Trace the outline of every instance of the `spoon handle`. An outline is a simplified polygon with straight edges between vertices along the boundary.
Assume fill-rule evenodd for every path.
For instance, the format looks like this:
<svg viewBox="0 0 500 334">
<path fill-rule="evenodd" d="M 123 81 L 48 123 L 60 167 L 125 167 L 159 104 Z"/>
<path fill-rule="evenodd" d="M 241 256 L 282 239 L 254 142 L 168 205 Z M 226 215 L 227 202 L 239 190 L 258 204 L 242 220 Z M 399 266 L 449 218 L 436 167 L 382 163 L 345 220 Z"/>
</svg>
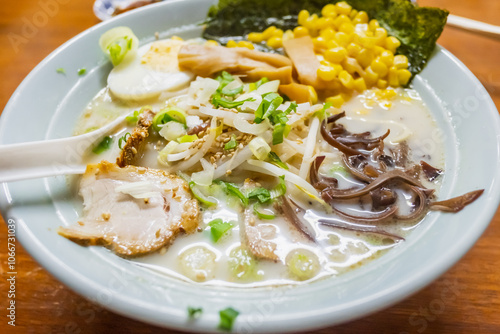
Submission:
<svg viewBox="0 0 500 334">
<path fill-rule="evenodd" d="M 488 37 L 493 38 L 500 40 L 500 26 L 498 26 L 478 21 L 450 14 L 447 20 L 447 24 L 454 27 L 468 31 L 474 32 Z"/>
</svg>

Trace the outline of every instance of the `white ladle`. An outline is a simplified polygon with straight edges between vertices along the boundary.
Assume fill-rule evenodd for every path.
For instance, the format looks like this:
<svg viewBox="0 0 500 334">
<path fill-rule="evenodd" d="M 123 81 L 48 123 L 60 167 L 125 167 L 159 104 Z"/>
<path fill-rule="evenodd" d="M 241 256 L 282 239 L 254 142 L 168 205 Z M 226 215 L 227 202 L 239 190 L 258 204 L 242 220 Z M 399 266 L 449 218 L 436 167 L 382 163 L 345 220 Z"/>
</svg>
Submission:
<svg viewBox="0 0 500 334">
<path fill-rule="evenodd" d="M 131 114 L 127 114 L 119 117 L 115 120 L 100 129 L 81 135 L 65 138 L 24 143 L 8 145 L 0 145 L 0 182 L 7 182 L 35 178 L 71 174 L 84 174 L 86 167 L 82 161 L 82 156 L 114 129 L 124 122 L 125 118 Z"/>
</svg>

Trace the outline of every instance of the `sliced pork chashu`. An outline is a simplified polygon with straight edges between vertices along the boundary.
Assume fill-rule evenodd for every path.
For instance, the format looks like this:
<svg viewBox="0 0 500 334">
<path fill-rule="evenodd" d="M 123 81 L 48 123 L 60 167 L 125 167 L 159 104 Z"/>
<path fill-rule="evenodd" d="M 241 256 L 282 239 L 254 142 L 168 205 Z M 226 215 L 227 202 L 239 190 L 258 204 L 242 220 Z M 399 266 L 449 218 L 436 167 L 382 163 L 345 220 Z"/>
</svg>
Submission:
<svg viewBox="0 0 500 334">
<path fill-rule="evenodd" d="M 130 166 L 120 168 L 115 164 L 104 161 L 95 165 L 89 165 L 81 181 L 80 188 L 80 193 L 84 201 L 83 216 L 77 225 L 68 228 L 62 227 L 58 231 L 60 235 L 80 244 L 87 245 L 103 245 L 109 248 L 119 255 L 124 256 L 135 256 L 145 254 L 159 249 L 170 243 L 179 232 L 191 233 L 197 228 L 199 220 L 199 211 L 198 202 L 192 197 L 186 182 L 178 177 L 159 170 Z"/>
</svg>

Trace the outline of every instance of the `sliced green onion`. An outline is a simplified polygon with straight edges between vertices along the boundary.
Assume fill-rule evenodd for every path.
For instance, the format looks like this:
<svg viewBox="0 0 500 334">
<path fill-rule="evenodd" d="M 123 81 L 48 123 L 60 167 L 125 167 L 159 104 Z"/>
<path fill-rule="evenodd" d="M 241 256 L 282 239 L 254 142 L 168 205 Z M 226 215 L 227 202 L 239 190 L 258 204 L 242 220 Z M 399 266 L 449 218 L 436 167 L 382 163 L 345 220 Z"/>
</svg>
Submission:
<svg viewBox="0 0 500 334">
<path fill-rule="evenodd" d="M 194 308 L 189 306 L 187 310 L 189 319 L 195 319 L 199 317 L 200 317 L 203 312 L 203 309 L 201 308 Z"/>
<path fill-rule="evenodd" d="M 332 107 L 332 104 L 330 102 L 326 102 L 328 103 L 325 103 L 322 109 L 314 113 L 314 116 L 319 118 L 320 120 L 321 121 L 328 117 L 327 113 L 328 114 L 327 110 Z"/>
<path fill-rule="evenodd" d="M 271 196 L 270 191 L 264 188 L 260 187 L 252 190 L 247 196 L 250 199 L 257 199 L 260 203 L 264 203 L 269 201 L 271 198 Z"/>
<path fill-rule="evenodd" d="M 271 161 L 271 162 L 279 167 L 283 168 L 284 169 L 288 170 L 289 168 L 286 164 L 282 162 L 278 155 L 274 152 L 271 151 L 268 155 L 268 157 Z"/>
<path fill-rule="evenodd" d="M 85 75 L 87 70 L 84 68 L 78 69 L 78 72 L 77 72 L 79 76 Z"/>
<path fill-rule="evenodd" d="M 131 135 L 128 131 L 124 136 L 120 137 L 118 143 L 119 149 L 122 149 L 122 143 L 125 142 L 126 144 L 126 142 Z"/>
<path fill-rule="evenodd" d="M 178 137 L 178 142 L 180 143 L 193 142 L 199 139 L 197 135 L 195 134 L 191 135 L 185 135 L 179 138 Z"/>
<path fill-rule="evenodd" d="M 254 83 L 250 83 L 249 86 L 249 92 L 251 92 L 258 89 L 261 85 L 269 81 L 270 80 L 266 77 L 263 77 L 258 81 Z"/>
<path fill-rule="evenodd" d="M 234 323 L 239 314 L 239 312 L 234 309 L 230 307 L 219 312 L 220 318 L 219 329 L 227 331 L 231 331 Z"/>
<path fill-rule="evenodd" d="M 275 218 L 276 216 L 271 210 L 267 209 L 262 209 L 266 211 L 262 211 L 259 203 L 255 203 L 257 204 L 254 204 L 253 209 L 254 213 L 261 219 L 271 220 Z"/>
<path fill-rule="evenodd" d="M 99 41 L 100 46 L 102 51 L 108 55 L 112 62 L 114 66 L 119 65 L 125 58 L 129 54 L 134 54 L 138 46 L 138 40 L 131 29 L 127 27 L 116 27 L 105 32 L 101 37 Z"/>
<path fill-rule="evenodd" d="M 269 118 L 270 116 L 274 114 L 278 107 L 282 104 L 283 100 L 283 98 L 276 93 L 271 93 L 266 96 L 276 96 L 269 104 L 263 115 L 263 119 Z"/>
<path fill-rule="evenodd" d="M 285 175 L 283 175 L 279 177 L 279 183 L 270 191 L 271 199 L 274 200 L 277 198 L 286 194 L 286 190 L 287 190 L 285 179 Z"/>
<path fill-rule="evenodd" d="M 274 126 L 272 136 L 272 143 L 273 145 L 277 145 L 283 143 L 286 125 L 280 124 L 278 124 Z"/>
<path fill-rule="evenodd" d="M 228 194 L 234 195 L 240 199 L 242 204 L 246 207 L 249 203 L 248 198 L 242 193 L 239 187 L 235 184 L 229 182 L 225 182 L 217 179 L 216 183 L 222 185 Z"/>
<path fill-rule="evenodd" d="M 137 124 L 137 123 L 139 119 L 139 115 L 143 112 L 145 108 L 141 108 L 140 110 L 135 110 L 133 114 L 134 115 L 128 116 L 127 115 L 126 120 L 129 124 L 133 125 Z"/>
<path fill-rule="evenodd" d="M 231 97 L 241 93 L 243 89 L 243 85 L 242 85 L 237 88 L 231 89 L 230 90 L 225 87 L 221 90 L 221 94 L 227 96 L 231 96 Z"/>
<path fill-rule="evenodd" d="M 65 74 L 66 72 L 64 68 L 58 68 L 57 67 L 56 72 L 61 74 Z"/>
<path fill-rule="evenodd" d="M 96 154 L 100 154 L 105 151 L 109 149 L 113 140 L 112 139 L 110 136 L 107 136 L 102 139 L 102 140 L 97 146 L 92 149 L 92 152 Z"/>
<path fill-rule="evenodd" d="M 261 137 L 256 137 L 250 141 L 248 145 L 251 151 L 256 158 L 260 160 L 265 160 L 268 156 L 268 155 L 271 151 L 271 149 L 267 142 Z"/>
<path fill-rule="evenodd" d="M 177 108 L 172 107 L 163 109 L 154 116 L 153 120 L 152 125 L 155 130 L 159 132 L 161 130 L 161 126 L 171 121 L 174 121 L 186 125 L 186 114 L 184 110 Z"/>
<path fill-rule="evenodd" d="M 236 142 L 236 137 L 233 135 L 232 135 L 230 140 L 224 145 L 224 149 L 226 150 L 230 150 L 236 148 L 238 144 L 237 140 Z"/>
<path fill-rule="evenodd" d="M 212 100 L 212 104 L 213 104 L 215 108 L 221 107 L 229 109 L 232 109 L 242 105 L 246 102 L 249 101 L 254 101 L 254 98 L 250 98 L 240 101 L 231 101 L 225 98 L 220 96 L 221 95 L 217 93 L 213 96 Z"/>
<path fill-rule="evenodd" d="M 254 123 L 261 123 L 265 118 L 264 114 L 265 115 L 270 107 L 273 101 L 278 98 L 283 99 L 276 93 L 269 93 L 264 95 L 263 94 L 263 99 L 261 103 L 255 112 L 255 118 Z M 275 110 L 279 105 L 278 103 L 278 106 L 274 107 Z"/>
<path fill-rule="evenodd" d="M 207 206 L 212 206 L 217 205 L 217 200 L 213 198 L 205 196 L 198 187 L 197 187 L 195 182 L 191 181 L 190 180 L 189 185 L 190 189 L 194 197 L 203 204 Z"/>
<path fill-rule="evenodd" d="M 230 252 L 228 260 L 229 269 L 231 273 L 235 278 L 239 279 L 260 278 L 257 270 L 257 262 L 255 258 L 251 252 L 245 249 L 240 246 L 235 248 Z"/>
<path fill-rule="evenodd" d="M 215 243 L 216 242 L 225 234 L 234 227 L 234 226 L 232 222 L 224 222 L 220 217 L 209 222 L 208 224 L 210 228 L 212 239 Z"/>
<path fill-rule="evenodd" d="M 231 82 L 235 79 L 234 78 L 232 75 L 225 71 L 223 71 L 216 79 L 220 84 L 218 90 L 219 92 L 226 86 Z"/>
</svg>

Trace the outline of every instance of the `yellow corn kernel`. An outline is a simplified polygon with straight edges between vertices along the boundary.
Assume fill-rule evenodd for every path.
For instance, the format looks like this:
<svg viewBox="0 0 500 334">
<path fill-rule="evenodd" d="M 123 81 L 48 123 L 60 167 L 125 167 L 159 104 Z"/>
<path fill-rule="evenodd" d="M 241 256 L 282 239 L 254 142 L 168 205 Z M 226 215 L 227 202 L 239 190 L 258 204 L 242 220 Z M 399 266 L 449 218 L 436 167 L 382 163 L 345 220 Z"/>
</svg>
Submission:
<svg viewBox="0 0 500 334">
<path fill-rule="evenodd" d="M 229 40 L 226 45 L 229 48 L 237 47 L 237 43 L 233 40 Z"/>
<path fill-rule="evenodd" d="M 322 50 L 327 48 L 327 43 L 325 39 L 323 37 L 319 36 L 317 37 L 312 39 L 313 44 L 315 48 L 315 50 Z"/>
<path fill-rule="evenodd" d="M 351 20 L 347 16 L 342 14 L 342 15 L 337 16 L 334 20 L 334 25 L 338 30 L 342 24 L 347 23 L 351 23 Z"/>
<path fill-rule="evenodd" d="M 317 14 L 313 14 L 307 19 L 303 25 L 303 26 L 307 28 L 311 31 L 312 30 L 316 30 L 318 29 L 317 26 L 318 17 Z"/>
<path fill-rule="evenodd" d="M 257 43 L 259 43 L 263 41 L 264 39 L 263 34 L 261 33 L 256 32 L 252 32 L 248 34 L 247 39 L 252 42 Z"/>
<path fill-rule="evenodd" d="M 377 41 L 377 45 L 384 46 L 385 46 L 385 42 L 387 37 L 387 30 L 382 27 L 378 27 L 380 28 L 376 28 L 374 32 L 374 35 Z"/>
<path fill-rule="evenodd" d="M 267 40 L 267 45 L 270 47 L 275 49 L 280 48 L 283 46 L 283 39 L 279 37 L 272 37 Z"/>
<path fill-rule="evenodd" d="M 379 56 L 380 55 L 385 51 L 387 51 L 386 49 L 378 45 L 375 45 L 373 48 L 373 50 L 375 54 L 375 55 Z"/>
<path fill-rule="evenodd" d="M 386 89 L 382 91 L 381 90 L 380 95 L 379 93 L 380 98 L 388 100 L 392 100 L 398 95 L 396 91 L 391 89 Z"/>
<path fill-rule="evenodd" d="M 386 64 L 379 58 L 376 58 L 370 65 L 374 72 L 376 72 L 380 77 L 384 77 L 386 76 L 388 72 L 388 68 Z"/>
<path fill-rule="evenodd" d="M 244 47 L 252 50 L 254 49 L 254 45 L 251 42 L 247 41 L 242 41 L 238 42 L 237 46 L 240 47 Z"/>
<path fill-rule="evenodd" d="M 213 40 L 207 40 L 205 43 L 206 46 L 219 46 L 219 43 L 217 41 Z"/>
<path fill-rule="evenodd" d="M 349 36 L 348 34 L 339 31 L 339 32 L 336 33 L 335 38 L 336 42 L 340 45 L 344 47 L 346 47 L 351 41 L 351 36 L 353 35 Z"/>
<path fill-rule="evenodd" d="M 325 66 L 323 65 L 319 67 L 317 71 L 317 74 L 319 78 L 325 81 L 331 81 L 336 78 L 337 74 L 334 68 L 330 66 Z"/>
<path fill-rule="evenodd" d="M 172 36 L 171 38 L 172 40 L 183 41 L 183 39 L 181 37 L 177 36 Z"/>
<path fill-rule="evenodd" d="M 355 9 L 352 9 L 349 15 L 350 19 L 353 20 L 356 16 L 358 13 L 359 12 Z"/>
<path fill-rule="evenodd" d="M 318 99 L 318 96 L 316 91 L 313 86 L 311 86 L 309 85 L 308 87 L 310 95 L 310 103 L 313 104 L 317 103 Z"/>
<path fill-rule="evenodd" d="M 325 28 L 328 27 L 334 27 L 334 18 L 330 17 L 325 17 Z"/>
<path fill-rule="evenodd" d="M 339 43 L 338 43 L 333 39 L 329 40 L 327 40 L 327 47 L 328 49 L 333 48 L 339 47 L 340 46 Z"/>
<path fill-rule="evenodd" d="M 396 68 L 400 69 L 404 69 L 408 68 L 408 59 L 406 56 L 402 55 L 396 55 L 393 60 L 393 64 Z"/>
<path fill-rule="evenodd" d="M 272 37 L 276 37 L 283 38 L 284 32 L 282 29 L 276 29 L 273 33 Z"/>
<path fill-rule="evenodd" d="M 334 4 L 326 4 L 322 9 L 321 13 L 323 17 L 328 17 L 335 18 L 337 15 L 337 10 Z"/>
<path fill-rule="evenodd" d="M 291 30 L 286 30 L 283 35 L 283 41 L 288 41 L 286 40 L 293 39 L 295 37 L 293 31 Z"/>
<path fill-rule="evenodd" d="M 316 22 L 316 28 L 320 30 L 326 28 L 328 26 L 328 22 L 326 18 L 322 17 L 320 17 Z"/>
<path fill-rule="evenodd" d="M 341 94 L 339 94 L 334 96 L 326 98 L 324 102 L 329 103 L 333 106 L 331 107 L 339 108 L 343 105 L 345 101 Z"/>
<path fill-rule="evenodd" d="M 346 23 L 348 22 L 341 24 L 339 28 L 339 31 L 343 32 L 347 34 L 353 34 L 355 29 L 352 23 Z"/>
<path fill-rule="evenodd" d="M 350 89 L 354 89 L 354 80 L 351 74 L 350 74 L 346 71 L 344 70 L 339 73 L 338 77 L 340 81 L 344 87 Z"/>
<path fill-rule="evenodd" d="M 325 40 L 329 40 L 334 38 L 336 33 L 335 30 L 330 27 L 328 27 L 320 31 L 320 36 L 324 38 Z"/>
<path fill-rule="evenodd" d="M 406 86 L 408 83 L 412 75 L 410 71 L 406 69 L 399 69 L 398 72 L 398 77 L 400 86 Z"/>
<path fill-rule="evenodd" d="M 388 84 L 393 87 L 398 87 L 399 85 L 398 71 L 396 67 L 394 66 L 393 66 L 389 68 L 388 77 Z"/>
<path fill-rule="evenodd" d="M 376 45 L 377 40 L 376 39 L 375 37 L 364 36 L 359 38 L 359 44 L 365 48 L 369 49 L 373 49 Z"/>
<path fill-rule="evenodd" d="M 364 79 L 360 77 L 360 78 L 354 80 L 354 90 L 355 88 L 358 92 L 362 92 L 367 89 L 367 86 Z"/>
<path fill-rule="evenodd" d="M 293 33 L 295 38 L 299 38 L 301 37 L 308 36 L 309 34 L 309 30 L 306 28 L 302 26 L 297 26 L 299 27 L 294 28 Z"/>
<path fill-rule="evenodd" d="M 386 80 L 380 79 L 377 82 L 377 87 L 381 89 L 386 89 L 388 86 L 388 82 Z"/>
<path fill-rule="evenodd" d="M 278 29 L 274 26 L 271 26 L 262 32 L 262 34 L 263 40 L 267 40 L 271 38 L 276 31 Z"/>
<path fill-rule="evenodd" d="M 354 73 L 363 74 L 364 71 L 363 70 L 355 58 L 347 57 L 341 64 L 345 70 L 349 73 L 353 75 Z"/>
<path fill-rule="evenodd" d="M 372 86 L 377 83 L 378 78 L 379 80 L 379 75 L 370 67 L 372 66 L 368 66 L 365 70 L 365 74 L 364 76 L 365 82 L 368 86 Z"/>
<path fill-rule="evenodd" d="M 352 57 L 357 57 L 362 49 L 362 47 L 355 43 L 351 43 L 346 47 L 349 56 Z"/>
<path fill-rule="evenodd" d="M 375 55 L 373 51 L 368 49 L 362 48 L 357 57 L 355 58 L 357 59 L 359 64 L 364 68 L 368 67 L 372 62 L 375 58 Z"/>
<path fill-rule="evenodd" d="M 396 49 L 400 46 L 401 43 L 400 42 L 396 37 L 391 36 L 386 38 L 385 45 L 386 49 L 390 50 L 391 52 L 395 53 Z"/>
<path fill-rule="evenodd" d="M 388 66 L 392 66 L 395 59 L 395 58 L 392 52 L 388 50 L 384 50 L 380 55 L 380 59 Z M 393 65 L 396 66 L 396 64 Z"/>
<path fill-rule="evenodd" d="M 375 31 L 377 27 L 378 29 L 380 26 L 379 22 L 375 19 L 373 19 L 369 21 L 368 26 L 371 31 Z"/>
<path fill-rule="evenodd" d="M 349 15 L 352 9 L 352 8 L 347 2 L 344 1 L 336 3 L 336 9 L 338 14 Z"/>
<path fill-rule="evenodd" d="M 300 25 L 304 25 L 305 21 L 306 22 L 310 15 L 308 11 L 306 10 L 301 10 L 298 15 L 298 24 Z"/>
<path fill-rule="evenodd" d="M 368 23 L 369 19 L 368 14 L 364 11 L 359 11 L 356 16 L 355 16 L 353 20 L 353 24 L 364 24 Z"/>
<path fill-rule="evenodd" d="M 331 62 L 335 63 L 339 63 L 343 61 L 347 56 L 347 54 L 348 54 L 346 49 L 342 47 L 335 47 L 337 48 L 332 48 L 325 51 L 324 55 L 325 59 Z"/>
</svg>

